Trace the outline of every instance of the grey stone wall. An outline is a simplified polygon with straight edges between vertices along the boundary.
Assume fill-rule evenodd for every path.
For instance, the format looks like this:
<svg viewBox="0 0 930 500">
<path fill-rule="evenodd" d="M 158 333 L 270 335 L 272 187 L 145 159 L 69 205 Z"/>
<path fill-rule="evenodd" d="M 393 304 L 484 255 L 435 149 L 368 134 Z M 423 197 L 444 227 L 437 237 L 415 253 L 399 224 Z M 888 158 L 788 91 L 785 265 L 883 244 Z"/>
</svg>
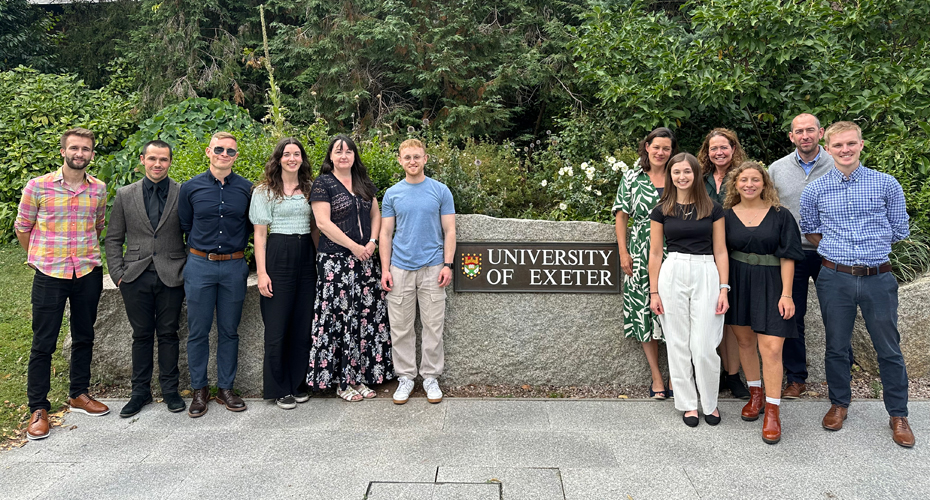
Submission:
<svg viewBox="0 0 930 500">
<path fill-rule="evenodd" d="M 649 369 L 639 342 L 622 338 L 621 295 L 580 294 L 458 293 L 449 289 L 444 339 L 446 352 L 445 384 L 544 384 L 561 385 L 648 384 Z M 587 222 L 558 222 L 491 218 L 479 215 L 458 215 L 456 221 L 459 241 L 575 241 L 579 242 L 616 241 L 613 226 Z M 131 334 L 120 292 L 105 277 L 105 287 L 99 308 L 92 374 L 97 381 L 129 387 Z M 910 377 L 926 377 L 930 372 L 930 275 L 900 287 L 899 324 L 902 348 Z M 240 329 L 240 349 L 237 388 L 249 395 L 260 395 L 262 382 L 263 331 L 255 276 L 251 276 Z M 811 284 L 807 336 L 810 382 L 823 381 L 824 334 L 815 289 Z M 853 342 L 857 361 L 868 370 L 877 372 L 875 354 L 861 318 L 857 322 Z M 181 388 L 189 387 L 185 345 L 187 333 L 185 314 L 181 325 Z M 215 383 L 215 363 L 211 355 L 210 380 Z M 216 331 L 211 332 L 211 352 L 216 348 Z M 665 373 L 665 348 L 660 348 L 660 357 Z M 70 339 L 66 339 L 64 354 L 69 358 Z"/>
</svg>

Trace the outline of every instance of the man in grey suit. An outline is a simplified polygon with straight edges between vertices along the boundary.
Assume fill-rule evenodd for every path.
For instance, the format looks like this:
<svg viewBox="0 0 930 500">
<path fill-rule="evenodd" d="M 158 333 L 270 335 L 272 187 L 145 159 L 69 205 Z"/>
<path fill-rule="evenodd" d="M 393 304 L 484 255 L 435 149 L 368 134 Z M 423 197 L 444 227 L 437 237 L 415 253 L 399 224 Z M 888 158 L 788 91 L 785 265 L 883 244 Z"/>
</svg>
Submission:
<svg viewBox="0 0 930 500">
<path fill-rule="evenodd" d="M 179 184 L 168 177 L 172 156 L 170 145 L 155 139 L 144 145 L 140 159 L 145 171 L 145 178 L 117 190 L 105 239 L 105 250 L 111 277 L 123 296 L 128 318 L 133 330 L 132 357 L 132 393 L 129 401 L 120 412 L 121 417 L 129 417 L 139 413 L 144 406 L 152 402 L 151 386 L 154 340 L 158 339 L 159 382 L 164 400 L 170 412 L 182 412 L 186 406 L 178 392 L 179 374 L 179 322 L 184 293 L 182 272 L 186 262 L 186 254 L 177 211 Z"/>
</svg>

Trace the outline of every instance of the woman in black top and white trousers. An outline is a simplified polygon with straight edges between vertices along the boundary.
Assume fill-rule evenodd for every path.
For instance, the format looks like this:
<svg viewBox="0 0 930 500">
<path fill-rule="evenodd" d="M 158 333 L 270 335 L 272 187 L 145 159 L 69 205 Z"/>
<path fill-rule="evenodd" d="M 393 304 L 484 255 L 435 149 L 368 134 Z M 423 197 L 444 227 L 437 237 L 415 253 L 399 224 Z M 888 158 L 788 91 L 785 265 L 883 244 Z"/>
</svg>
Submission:
<svg viewBox="0 0 930 500">
<path fill-rule="evenodd" d="M 650 307 L 660 318 L 666 338 L 670 373 L 675 392 L 675 407 L 683 413 L 683 420 L 690 428 L 698 425 L 698 393 L 707 424 L 716 425 L 720 422 L 720 414 L 717 408 L 720 362 L 716 349 L 722 339 L 724 314 L 728 308 L 728 255 L 726 250 L 724 213 L 721 206 L 710 199 L 700 179 L 698 159 L 688 153 L 681 153 L 670 159 L 666 173 L 665 190 L 659 203 L 651 215 L 651 235 L 649 263 Z M 668 257 L 663 264 L 663 238 L 667 244 Z"/>
</svg>

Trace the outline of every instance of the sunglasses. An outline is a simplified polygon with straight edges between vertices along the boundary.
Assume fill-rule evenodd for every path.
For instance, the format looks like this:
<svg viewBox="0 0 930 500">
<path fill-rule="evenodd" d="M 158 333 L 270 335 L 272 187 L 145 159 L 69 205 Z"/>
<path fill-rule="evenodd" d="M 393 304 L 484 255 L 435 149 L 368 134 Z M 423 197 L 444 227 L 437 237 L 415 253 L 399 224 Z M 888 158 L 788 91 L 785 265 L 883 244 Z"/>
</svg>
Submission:
<svg viewBox="0 0 930 500">
<path fill-rule="evenodd" d="M 213 149 L 214 154 L 218 155 L 223 154 L 224 150 L 229 157 L 235 157 L 237 154 L 237 150 L 234 148 L 225 148 L 218 146 Z"/>
</svg>

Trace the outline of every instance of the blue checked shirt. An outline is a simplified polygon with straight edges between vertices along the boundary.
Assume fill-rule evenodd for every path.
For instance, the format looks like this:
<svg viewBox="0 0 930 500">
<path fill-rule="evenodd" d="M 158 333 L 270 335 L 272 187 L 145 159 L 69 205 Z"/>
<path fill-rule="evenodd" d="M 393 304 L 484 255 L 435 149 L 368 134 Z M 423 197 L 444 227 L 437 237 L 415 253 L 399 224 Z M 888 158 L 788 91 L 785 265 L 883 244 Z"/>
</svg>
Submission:
<svg viewBox="0 0 930 500">
<path fill-rule="evenodd" d="M 909 236 L 908 219 L 902 187 L 893 176 L 872 170 L 860 165 L 847 179 L 836 167 L 809 184 L 804 190 L 800 199 L 800 229 L 803 234 L 822 234 L 822 239 L 818 247 L 818 254 L 832 262 L 851 266 L 856 265 L 874 267 L 888 261 L 891 244 Z"/>
</svg>

